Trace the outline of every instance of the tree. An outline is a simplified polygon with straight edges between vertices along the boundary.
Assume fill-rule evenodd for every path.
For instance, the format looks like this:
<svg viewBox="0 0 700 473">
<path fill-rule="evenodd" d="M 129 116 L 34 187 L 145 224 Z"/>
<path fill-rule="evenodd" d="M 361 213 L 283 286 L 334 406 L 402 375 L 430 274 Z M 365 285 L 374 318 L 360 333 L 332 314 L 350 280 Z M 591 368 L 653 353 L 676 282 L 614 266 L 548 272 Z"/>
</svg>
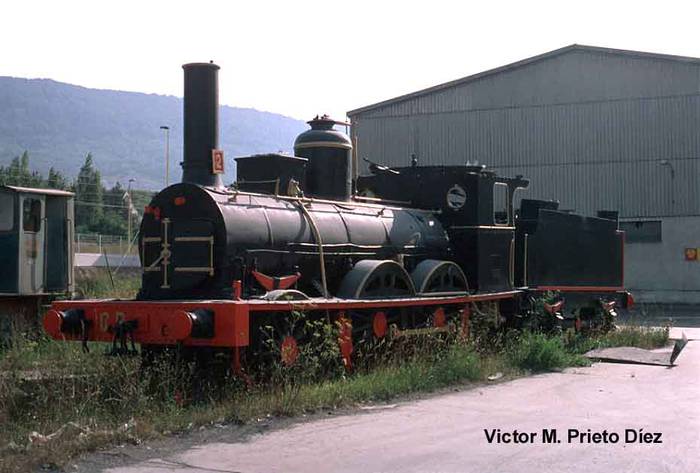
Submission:
<svg viewBox="0 0 700 473">
<path fill-rule="evenodd" d="M 104 214 L 103 209 L 103 190 L 100 173 L 94 166 L 92 154 L 88 152 L 84 163 L 80 170 L 75 183 L 75 209 L 76 227 L 81 231 L 98 231 Z"/>
<path fill-rule="evenodd" d="M 46 183 L 47 187 L 55 189 L 65 190 L 69 188 L 68 181 L 64 175 L 60 172 L 51 167 L 49 170 L 47 181 Z"/>
<path fill-rule="evenodd" d="M 29 155 L 27 151 L 24 151 L 21 156 L 15 157 L 8 168 L 0 167 L 0 184 L 5 185 L 11 185 L 27 187 L 41 187 L 43 184 L 43 176 L 37 171 L 31 171 L 29 167 Z"/>
<path fill-rule="evenodd" d="M 125 190 L 119 182 L 118 182 L 110 189 L 105 191 L 104 196 L 104 202 L 106 206 L 104 209 L 104 215 L 101 224 L 101 230 L 103 233 L 117 235 L 125 235 L 127 232 L 127 215 L 123 198 Z"/>
<path fill-rule="evenodd" d="M 29 154 L 25 151 L 21 156 L 15 157 L 7 167 L 0 166 L 0 185 L 13 185 L 29 187 L 46 187 L 65 190 L 69 189 L 75 192 L 75 224 L 78 232 L 93 232 L 114 235 L 127 235 L 128 202 L 125 198 L 126 190 L 118 181 L 109 191 L 103 187 L 100 173 L 95 166 L 92 154 L 88 153 L 77 177 L 72 186 L 61 172 L 51 166 L 46 181 L 40 172 L 30 170 Z M 133 190 L 131 194 L 134 198 L 134 208 L 141 208 L 149 202 L 152 196 L 152 192 Z M 131 216 L 134 229 L 138 227 L 138 216 L 136 212 Z"/>
</svg>

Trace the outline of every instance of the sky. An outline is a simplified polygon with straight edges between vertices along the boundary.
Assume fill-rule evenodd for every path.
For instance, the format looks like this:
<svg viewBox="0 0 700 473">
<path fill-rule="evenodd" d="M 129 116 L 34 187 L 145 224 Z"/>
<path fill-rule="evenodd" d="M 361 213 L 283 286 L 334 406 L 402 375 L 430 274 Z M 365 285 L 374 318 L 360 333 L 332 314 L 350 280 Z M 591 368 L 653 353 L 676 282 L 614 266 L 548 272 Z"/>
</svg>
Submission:
<svg viewBox="0 0 700 473">
<path fill-rule="evenodd" d="M 572 43 L 700 57 L 697 29 L 700 2 L 590 1 L 581 2 L 487 1 L 311 1 L 111 0 L 74 1 L 0 0 L 3 24 L 0 30 L 0 76 L 44 78 L 90 87 L 182 96 L 182 63 L 212 61 L 220 65 L 220 103 L 228 105 L 254 108 L 307 120 L 323 112 L 341 120 L 347 111 L 540 54 Z"/>
</svg>

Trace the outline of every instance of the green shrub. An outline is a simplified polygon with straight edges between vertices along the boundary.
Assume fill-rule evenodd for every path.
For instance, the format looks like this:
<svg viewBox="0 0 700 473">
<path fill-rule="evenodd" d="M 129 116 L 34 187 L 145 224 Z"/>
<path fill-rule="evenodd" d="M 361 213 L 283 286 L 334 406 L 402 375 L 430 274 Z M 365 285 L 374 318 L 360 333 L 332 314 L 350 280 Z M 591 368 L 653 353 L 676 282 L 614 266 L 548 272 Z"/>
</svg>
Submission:
<svg viewBox="0 0 700 473">
<path fill-rule="evenodd" d="M 506 350 L 506 354 L 511 363 L 515 366 L 519 368 L 536 372 L 549 371 L 561 369 L 569 366 L 583 364 L 584 360 L 580 359 L 566 350 L 561 336 L 550 336 L 540 333 L 525 331 L 516 336 L 509 344 Z"/>
</svg>

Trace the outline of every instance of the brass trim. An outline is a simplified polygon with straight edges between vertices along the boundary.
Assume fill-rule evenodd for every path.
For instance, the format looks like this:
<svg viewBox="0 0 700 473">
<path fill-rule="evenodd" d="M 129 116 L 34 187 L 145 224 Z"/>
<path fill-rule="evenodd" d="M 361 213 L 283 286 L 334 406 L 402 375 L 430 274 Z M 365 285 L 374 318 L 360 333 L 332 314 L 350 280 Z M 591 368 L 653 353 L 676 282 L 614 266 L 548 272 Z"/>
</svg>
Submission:
<svg viewBox="0 0 700 473">
<path fill-rule="evenodd" d="M 169 260 L 170 254 L 170 246 L 171 246 L 168 242 L 168 232 L 169 228 L 170 220 L 169 218 L 163 218 L 161 226 L 163 230 L 162 233 L 163 237 L 162 242 L 162 246 L 161 255 L 162 261 L 161 265 L 163 269 L 163 283 L 160 288 L 167 289 L 171 287 L 168 280 L 168 269 L 167 267 L 171 264 Z"/>
<path fill-rule="evenodd" d="M 510 286 L 512 287 L 514 286 L 515 268 L 515 238 L 513 238 L 510 243 L 509 258 L 509 278 Z"/>
<path fill-rule="evenodd" d="M 446 332 L 450 330 L 450 326 L 448 325 L 441 327 L 430 327 L 411 329 L 407 329 L 401 330 L 393 326 L 393 329 L 390 329 L 389 333 L 391 337 L 395 338 L 426 335 L 435 333 Z"/>
<path fill-rule="evenodd" d="M 302 149 L 306 148 L 321 147 L 335 148 L 348 149 L 346 150 L 352 149 L 352 145 L 332 142 L 327 142 L 321 141 L 319 142 L 311 142 L 303 143 L 293 146 L 296 148 Z"/>
<path fill-rule="evenodd" d="M 523 264 L 523 287 L 528 285 L 527 279 L 528 281 L 527 265 L 528 267 L 528 240 L 529 236 L 526 232 L 524 235 Z"/>
<path fill-rule="evenodd" d="M 175 267 L 174 270 L 176 272 L 205 272 L 210 273 L 212 272 L 212 268 L 206 267 Z"/>
<path fill-rule="evenodd" d="M 212 236 L 207 237 L 189 236 L 191 237 L 175 237 L 174 240 L 176 242 L 210 242 L 214 241 Z"/>
<path fill-rule="evenodd" d="M 496 225 L 492 226 L 484 225 L 470 225 L 466 226 L 452 226 L 448 228 L 453 229 L 479 229 L 500 230 L 515 230 L 515 226 L 506 226 Z"/>
</svg>

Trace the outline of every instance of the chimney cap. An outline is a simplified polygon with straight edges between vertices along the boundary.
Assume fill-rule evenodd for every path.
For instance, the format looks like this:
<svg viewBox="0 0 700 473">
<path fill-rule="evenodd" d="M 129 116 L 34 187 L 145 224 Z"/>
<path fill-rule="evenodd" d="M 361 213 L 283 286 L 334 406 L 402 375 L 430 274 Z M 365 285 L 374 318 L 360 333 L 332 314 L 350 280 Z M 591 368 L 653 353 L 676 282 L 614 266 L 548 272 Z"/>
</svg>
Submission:
<svg viewBox="0 0 700 473">
<path fill-rule="evenodd" d="M 220 69 L 220 67 L 212 62 L 207 63 L 201 62 L 197 63 L 189 63 L 182 65 L 183 69 L 195 68 L 200 67 L 209 67 L 217 69 Z"/>
</svg>

